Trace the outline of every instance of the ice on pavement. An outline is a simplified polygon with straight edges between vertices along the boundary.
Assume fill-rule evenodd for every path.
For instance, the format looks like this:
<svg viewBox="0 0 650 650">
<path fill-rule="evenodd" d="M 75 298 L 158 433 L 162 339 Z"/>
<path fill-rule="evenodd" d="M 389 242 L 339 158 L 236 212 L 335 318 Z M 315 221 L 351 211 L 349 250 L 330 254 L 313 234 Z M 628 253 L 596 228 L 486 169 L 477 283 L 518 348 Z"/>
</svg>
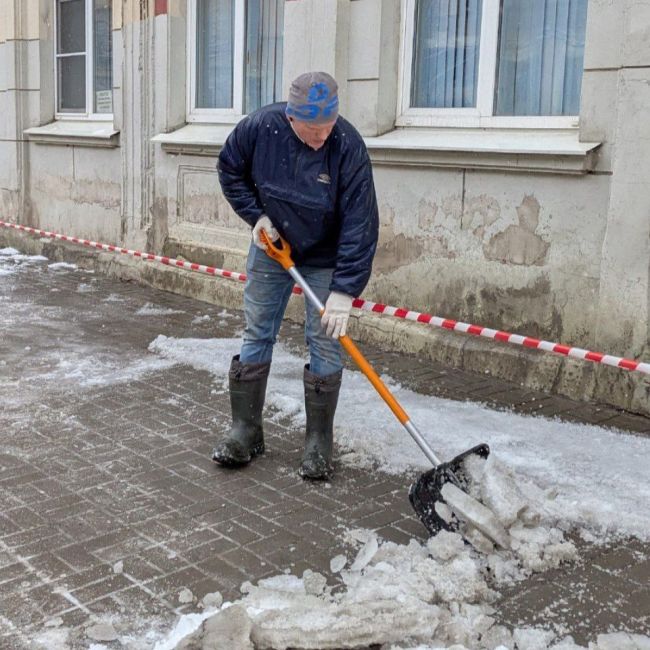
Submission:
<svg viewBox="0 0 650 650">
<path fill-rule="evenodd" d="M 47 258 L 40 255 L 30 255 L 22 254 L 16 249 L 10 247 L 0 248 L 0 277 L 5 277 L 13 275 L 24 266 L 28 266 L 34 262 L 47 261 Z"/>
<path fill-rule="evenodd" d="M 10 247 L 0 248 L 0 301 L 11 300 L 9 309 L 0 309 L 0 330 L 13 336 L 15 350 L 19 349 L 19 341 L 24 341 L 24 351 L 38 356 L 38 367 L 23 363 L 19 356 L 11 366 L 11 373 L 1 373 L 2 408 L 13 413 L 17 421 L 30 418 L 29 406 L 41 402 L 43 384 L 54 386 L 62 392 L 103 386 L 135 380 L 147 374 L 171 367 L 173 362 L 148 353 L 134 352 L 126 356 L 107 341 L 103 348 L 99 342 L 90 347 L 70 324 L 70 314 L 62 307 L 36 302 L 30 297 L 12 291 L 12 280 L 16 273 L 28 269 L 33 273 L 41 274 L 52 268 L 59 272 L 77 269 L 76 265 L 64 263 L 44 264 L 49 259 L 39 255 L 25 255 Z M 35 348 L 30 338 L 30 328 L 21 327 L 25 322 L 50 335 L 41 340 Z M 101 312 L 88 312 L 84 318 L 101 318 Z M 89 287 L 88 283 L 80 283 L 79 287 Z"/>
<path fill-rule="evenodd" d="M 159 316 L 175 314 L 180 313 L 185 313 L 181 310 L 178 310 L 170 308 L 161 307 L 154 305 L 150 303 L 146 303 L 145 305 L 141 307 L 136 311 L 136 315 L 149 316 Z"/>
<path fill-rule="evenodd" d="M 514 475 L 501 482 L 517 484 L 518 492 L 499 492 L 488 485 L 493 475 L 488 475 L 484 497 L 502 498 L 503 503 L 485 505 L 501 508 L 506 520 L 511 519 L 530 501 L 543 503 L 540 516 L 547 521 L 561 520 L 602 536 L 609 532 L 650 538 L 650 488 L 647 469 L 650 464 L 650 439 L 600 427 L 492 410 L 475 403 L 454 401 L 419 394 L 398 385 L 389 377 L 383 377 L 430 445 L 446 460 L 476 444 L 488 442 L 492 450 L 491 457 Z M 335 441 L 340 462 L 377 469 L 393 474 L 429 469 L 429 462 L 387 408 L 361 372 L 345 372 L 335 423 Z M 304 360 L 277 343 L 267 389 L 267 402 L 270 417 L 276 421 L 287 420 L 298 430 L 304 423 L 302 371 Z M 168 361 L 188 364 L 213 374 L 216 382 L 224 387 L 232 355 L 239 353 L 240 339 L 180 339 L 158 336 L 148 348 Z"/>
<path fill-rule="evenodd" d="M 575 650 L 580 647 L 554 629 L 509 629 L 496 624 L 492 607 L 497 587 L 578 558 L 575 545 L 564 536 L 567 529 L 578 527 L 586 537 L 631 534 L 646 540 L 650 533 L 650 516 L 645 508 L 650 494 L 646 469 L 650 460 L 650 440 L 596 427 L 492 411 L 479 405 L 418 395 L 385 378 L 433 447 L 446 458 L 480 442 L 489 441 L 493 452 L 487 460 L 472 458 L 467 465 L 471 494 L 491 508 L 510 536 L 510 550 L 499 550 L 474 530 L 473 549 L 456 533 L 442 532 L 423 545 L 413 540 L 406 546 L 380 540 L 370 531 L 349 531 L 345 537 L 360 544 L 356 557 L 332 557 L 330 570 L 340 573 L 345 589 L 318 593 L 309 588 L 315 577 L 284 575 L 241 586 L 244 596 L 236 604 L 244 607 L 250 620 L 250 637 L 256 648 L 354 648 L 377 643 L 392 648 L 495 650 Z M 335 426 L 340 460 L 395 473 L 428 468 L 427 461 L 386 409 L 360 373 L 347 372 Z M 175 339 L 159 336 L 148 349 L 165 358 L 212 372 L 219 383 L 225 380 L 232 355 L 238 353 L 239 339 Z M 288 420 L 298 428 L 302 423 L 302 360 L 278 344 L 267 390 L 267 402 L 276 420 Z M 602 635 L 588 646 L 590 650 L 605 650 L 627 635 Z M 642 648 L 650 639 L 640 636 L 630 640 L 630 648 Z M 223 604 L 219 616 L 227 620 L 230 603 Z M 194 634 L 201 638 L 201 627 Z"/>
</svg>

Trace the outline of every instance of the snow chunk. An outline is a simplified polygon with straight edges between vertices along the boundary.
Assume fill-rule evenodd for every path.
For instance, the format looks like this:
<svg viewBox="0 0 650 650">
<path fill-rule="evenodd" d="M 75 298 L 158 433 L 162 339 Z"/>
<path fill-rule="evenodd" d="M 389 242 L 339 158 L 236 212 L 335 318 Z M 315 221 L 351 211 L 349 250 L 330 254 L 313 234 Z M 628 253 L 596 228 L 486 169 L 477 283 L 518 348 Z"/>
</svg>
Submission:
<svg viewBox="0 0 650 650">
<path fill-rule="evenodd" d="M 622 632 L 607 634 L 597 636 L 597 647 L 593 650 L 650 650 L 650 637 Z"/>
<path fill-rule="evenodd" d="M 97 641 L 104 641 L 108 642 L 117 640 L 118 635 L 115 629 L 111 623 L 98 623 L 86 629 L 86 634 L 88 638 Z"/>
<path fill-rule="evenodd" d="M 303 574 L 303 582 L 306 594 L 318 596 L 324 592 L 327 584 L 327 579 L 322 574 L 306 569 Z"/>
<path fill-rule="evenodd" d="M 378 543 L 377 536 L 373 534 L 363 547 L 359 551 L 350 569 L 353 572 L 362 570 L 372 560 L 378 549 Z"/>
<path fill-rule="evenodd" d="M 510 540 L 507 532 L 493 513 L 481 503 L 453 484 L 447 482 L 440 491 L 445 501 L 462 522 L 475 527 L 487 537 L 506 549 L 510 548 Z"/>
<path fill-rule="evenodd" d="M 459 556 L 465 550 L 465 546 L 462 537 L 457 533 L 448 532 L 443 530 L 436 535 L 430 538 L 427 543 L 427 550 L 434 559 L 442 561 L 447 561 Z"/>
<path fill-rule="evenodd" d="M 200 604 L 203 608 L 210 609 L 210 608 L 215 609 L 220 608 L 223 602 L 223 598 L 220 592 L 213 592 L 205 595 L 202 599 Z"/>
<path fill-rule="evenodd" d="M 330 569 L 333 574 L 338 573 L 344 568 L 347 563 L 347 559 L 345 555 L 340 554 L 331 559 L 330 564 Z"/>
<path fill-rule="evenodd" d="M 48 264 L 48 268 L 54 270 L 76 270 L 79 268 L 76 264 L 64 262 L 59 262 L 55 263 Z"/>
<path fill-rule="evenodd" d="M 439 611 L 437 607 L 425 604 L 412 598 L 400 602 L 380 600 L 358 603 L 316 603 L 300 601 L 282 611 L 268 611 L 255 618 L 251 637 L 257 648 L 279 650 L 296 647 L 321 650 L 347 648 L 383 643 L 394 643 L 407 638 L 423 639 L 431 638 L 437 625 Z"/>
<path fill-rule="evenodd" d="M 529 506 L 524 495 L 518 486 L 518 482 L 513 472 L 500 463 L 494 454 L 485 459 L 475 456 L 467 459 L 465 464 L 475 477 L 480 472 L 480 501 L 493 512 L 505 527 L 509 527 L 520 519 Z M 483 471 L 478 470 L 481 464 Z"/>
<path fill-rule="evenodd" d="M 234 605 L 221 611 L 207 619 L 196 632 L 181 641 L 175 646 L 175 650 L 193 650 L 197 648 L 226 648 L 230 650 L 256 650 L 251 640 L 251 621 L 244 607 L 238 605 Z"/>
<path fill-rule="evenodd" d="M 526 650 L 546 650 L 556 635 L 551 631 L 529 628 L 514 629 L 513 638 L 519 648 L 526 648 Z"/>
<path fill-rule="evenodd" d="M 187 588 L 183 588 L 178 595 L 178 599 L 179 603 L 184 604 L 192 603 L 194 599 L 194 595 L 191 590 Z"/>
</svg>

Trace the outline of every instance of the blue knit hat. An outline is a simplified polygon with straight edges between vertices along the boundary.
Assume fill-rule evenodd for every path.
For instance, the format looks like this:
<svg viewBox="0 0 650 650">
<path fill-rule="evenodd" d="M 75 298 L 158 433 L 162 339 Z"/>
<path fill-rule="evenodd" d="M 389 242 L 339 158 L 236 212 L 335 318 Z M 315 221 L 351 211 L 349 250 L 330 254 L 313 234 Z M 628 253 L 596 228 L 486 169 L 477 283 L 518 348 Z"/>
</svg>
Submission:
<svg viewBox="0 0 650 650">
<path fill-rule="evenodd" d="M 299 76 L 292 82 L 286 109 L 286 114 L 298 120 L 318 124 L 331 122 L 337 120 L 339 103 L 338 96 L 338 85 L 334 78 L 325 72 L 307 72 Z"/>
</svg>

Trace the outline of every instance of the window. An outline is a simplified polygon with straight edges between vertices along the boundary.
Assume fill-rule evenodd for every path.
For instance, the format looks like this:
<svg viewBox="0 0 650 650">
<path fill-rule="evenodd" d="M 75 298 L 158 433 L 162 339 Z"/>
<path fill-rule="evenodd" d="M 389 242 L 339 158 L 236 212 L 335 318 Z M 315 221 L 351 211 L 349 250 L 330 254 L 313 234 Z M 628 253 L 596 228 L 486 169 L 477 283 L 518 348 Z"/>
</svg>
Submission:
<svg viewBox="0 0 650 650">
<path fill-rule="evenodd" d="M 249 113 L 266 104 L 278 101 L 281 96 L 284 0 L 258 0 L 252 3 L 241 0 L 191 0 L 189 25 L 190 33 L 188 41 L 190 45 L 189 68 L 190 89 L 188 111 L 190 121 L 236 121 L 241 115 Z"/>
<path fill-rule="evenodd" d="M 57 116 L 93 117 L 99 119 L 109 119 L 113 112 L 112 67 L 111 0 L 55 0 L 56 16 L 56 104 Z"/>
<path fill-rule="evenodd" d="M 402 52 L 402 105 L 398 125 L 467 126 L 545 126 L 556 127 L 574 125 L 579 112 L 587 11 L 587 0 L 404 0 L 404 33 Z"/>
</svg>

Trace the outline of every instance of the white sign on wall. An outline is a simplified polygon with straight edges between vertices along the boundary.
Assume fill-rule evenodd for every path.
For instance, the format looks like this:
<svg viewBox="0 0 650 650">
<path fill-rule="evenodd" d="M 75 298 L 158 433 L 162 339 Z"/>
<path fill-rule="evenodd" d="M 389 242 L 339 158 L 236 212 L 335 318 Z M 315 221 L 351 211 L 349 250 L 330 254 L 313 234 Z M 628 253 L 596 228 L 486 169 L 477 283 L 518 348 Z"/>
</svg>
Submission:
<svg viewBox="0 0 650 650">
<path fill-rule="evenodd" d="M 100 91 L 96 91 L 96 113 L 113 113 L 113 101 L 112 90 L 102 90 Z"/>
</svg>

